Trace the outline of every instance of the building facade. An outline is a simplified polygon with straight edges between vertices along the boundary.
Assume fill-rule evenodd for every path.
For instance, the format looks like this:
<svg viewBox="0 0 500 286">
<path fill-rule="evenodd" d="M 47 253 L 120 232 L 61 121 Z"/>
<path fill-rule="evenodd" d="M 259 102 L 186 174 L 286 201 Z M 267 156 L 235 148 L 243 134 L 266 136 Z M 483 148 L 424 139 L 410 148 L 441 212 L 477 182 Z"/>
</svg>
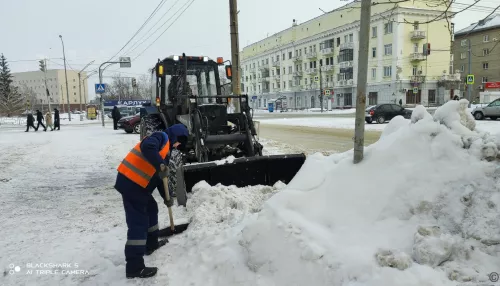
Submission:
<svg viewBox="0 0 500 286">
<path fill-rule="evenodd" d="M 333 108 L 344 108 L 355 107 L 356 101 L 357 69 L 359 41 L 360 2 L 354 2 L 301 24 L 293 22 L 292 27 L 271 36 L 244 48 L 241 54 L 242 82 L 242 92 L 251 95 L 253 108 L 266 108 L 268 101 L 280 98 L 286 99 L 288 108 L 296 109 L 315 108 L 320 107 L 320 83 L 324 89 L 328 89 L 330 94 L 324 97 L 324 107 L 330 100 Z M 450 53 L 451 34 L 446 25 L 446 20 L 432 21 L 446 9 L 444 5 L 430 8 L 424 1 L 416 1 L 402 2 L 395 8 L 394 4 L 378 0 L 379 5 L 373 5 L 370 29 L 367 98 L 367 105 L 390 103 L 437 105 L 442 104 L 456 92 L 439 83 L 445 80 L 460 80 L 453 70 L 450 74 L 452 61 Z M 431 43 L 431 54 L 423 55 L 423 48 L 426 43 Z"/>
<path fill-rule="evenodd" d="M 480 92 L 499 91 L 500 73 L 498 66 L 500 62 L 500 15 L 497 14 L 476 23 L 472 23 L 469 27 L 463 29 L 455 33 L 455 37 L 453 49 L 454 53 L 454 64 L 456 68 L 460 70 L 461 74 L 462 83 L 465 83 L 467 75 L 471 74 L 474 75 L 474 84 L 466 86 L 471 89 L 471 101 L 478 101 Z M 469 99 L 469 90 L 463 90 L 462 97 Z M 470 44 L 470 55 L 469 52 L 469 42 Z M 469 61 L 470 63 L 470 72 L 469 69 Z"/>
<path fill-rule="evenodd" d="M 66 88 L 65 69 L 55 69 L 53 70 L 47 70 L 47 86 L 50 96 L 51 97 L 47 97 L 45 82 L 45 73 L 41 71 L 32 71 L 28 72 L 12 73 L 13 77 L 13 84 L 18 87 L 19 91 L 21 92 L 31 100 L 34 105 L 39 106 L 48 105 L 49 101 L 53 105 L 59 106 L 62 111 L 66 112 L 68 104 L 68 94 Z M 78 73 L 69 69 L 67 72 L 68 81 L 69 99 L 71 110 L 80 110 L 80 98 L 84 109 L 85 103 L 88 99 L 88 91 L 82 81 L 81 91 L 80 95 L 80 91 Z M 82 80 L 86 77 L 86 73 L 82 72 L 81 75 Z"/>
</svg>

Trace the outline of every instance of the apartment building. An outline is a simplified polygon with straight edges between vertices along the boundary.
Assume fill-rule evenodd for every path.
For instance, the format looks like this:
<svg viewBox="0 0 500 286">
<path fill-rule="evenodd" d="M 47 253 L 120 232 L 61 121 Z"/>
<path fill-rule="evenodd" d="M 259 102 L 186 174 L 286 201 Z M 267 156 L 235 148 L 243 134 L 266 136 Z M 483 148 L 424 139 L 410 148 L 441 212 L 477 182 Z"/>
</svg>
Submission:
<svg viewBox="0 0 500 286">
<path fill-rule="evenodd" d="M 301 24 L 293 20 L 292 27 L 243 48 L 241 55 L 242 79 L 242 91 L 252 96 L 254 108 L 265 108 L 271 99 L 286 98 L 288 108 L 304 109 L 320 107 L 320 77 L 324 89 L 329 89 L 331 95 L 324 97 L 324 107 L 330 99 L 334 108 L 345 108 L 354 107 L 356 102 L 357 69 L 359 40 L 360 2 L 353 2 Z M 451 37 L 446 20 L 432 21 L 446 9 L 445 5 L 430 8 L 425 1 L 415 1 L 401 2 L 396 9 L 393 3 L 383 3 L 385 0 L 373 6 L 370 31 L 367 104 L 394 103 L 413 104 L 436 105 L 444 103 L 457 91 L 450 91 L 440 82 L 458 77 L 450 67 L 452 62 L 450 53 Z M 431 53 L 424 55 L 423 48 L 426 43 L 431 44 Z"/>
<path fill-rule="evenodd" d="M 475 84 L 467 87 L 471 89 L 471 100 L 479 100 L 479 92 L 500 91 L 500 69 L 498 65 L 500 61 L 500 15 L 497 14 L 475 23 L 455 33 L 455 39 L 453 48 L 454 54 L 454 66 L 459 69 L 461 73 L 462 82 L 465 82 L 466 77 L 469 73 L 469 60 L 470 62 L 470 74 L 474 75 L 475 79 Z M 464 90 L 461 97 L 468 98 L 468 90 Z M 471 53 L 469 55 L 469 42 L 470 44 Z"/>
<path fill-rule="evenodd" d="M 41 71 L 35 71 L 12 73 L 13 77 L 13 84 L 18 87 L 21 92 L 30 92 L 34 105 L 48 105 L 49 101 L 53 105 L 60 106 L 61 110 L 67 111 L 68 99 L 66 87 L 65 73 L 64 69 L 54 69 L 52 70 L 47 70 L 47 87 L 51 96 L 47 98 L 45 83 L 45 74 Z M 67 72 L 68 82 L 69 98 L 71 110 L 78 110 L 80 107 L 80 98 L 78 73 L 69 69 Z M 88 91 L 82 82 L 81 93 L 81 99 L 83 106 L 85 103 L 88 98 Z M 82 79 L 86 77 L 86 73 L 82 72 L 81 77 Z"/>
</svg>

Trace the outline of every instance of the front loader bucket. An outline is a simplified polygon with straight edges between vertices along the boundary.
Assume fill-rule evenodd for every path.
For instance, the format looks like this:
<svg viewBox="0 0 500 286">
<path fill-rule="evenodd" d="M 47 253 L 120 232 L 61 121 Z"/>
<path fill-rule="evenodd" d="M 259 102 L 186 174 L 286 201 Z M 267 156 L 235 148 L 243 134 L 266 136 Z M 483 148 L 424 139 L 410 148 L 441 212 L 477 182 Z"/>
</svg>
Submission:
<svg viewBox="0 0 500 286">
<path fill-rule="evenodd" d="M 182 166 L 177 172 L 177 187 L 176 191 L 178 204 L 186 207 L 187 197 L 187 192 L 191 192 L 193 186 L 197 183 L 204 180 L 211 185 L 215 185 L 219 183 L 226 186 L 233 185 L 240 187 L 256 185 L 266 185 L 271 186 L 280 181 L 287 184 L 293 179 L 304 163 L 306 158 L 305 154 L 289 154 L 287 155 L 275 155 L 248 157 L 234 159 L 231 163 L 221 164 L 217 162 L 196 163 Z"/>
</svg>

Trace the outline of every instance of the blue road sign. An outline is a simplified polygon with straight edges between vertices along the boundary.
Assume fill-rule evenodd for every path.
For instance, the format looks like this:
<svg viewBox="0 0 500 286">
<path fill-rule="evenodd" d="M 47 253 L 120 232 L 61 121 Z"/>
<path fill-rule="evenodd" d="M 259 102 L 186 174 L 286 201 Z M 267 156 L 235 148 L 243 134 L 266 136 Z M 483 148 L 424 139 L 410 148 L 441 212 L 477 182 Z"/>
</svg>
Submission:
<svg viewBox="0 0 500 286">
<path fill-rule="evenodd" d="M 95 93 L 104 93 L 106 90 L 106 84 L 95 84 Z"/>
<path fill-rule="evenodd" d="M 255 96 L 252 96 L 253 101 L 254 100 L 257 99 L 257 96 L 253 95 Z"/>
</svg>

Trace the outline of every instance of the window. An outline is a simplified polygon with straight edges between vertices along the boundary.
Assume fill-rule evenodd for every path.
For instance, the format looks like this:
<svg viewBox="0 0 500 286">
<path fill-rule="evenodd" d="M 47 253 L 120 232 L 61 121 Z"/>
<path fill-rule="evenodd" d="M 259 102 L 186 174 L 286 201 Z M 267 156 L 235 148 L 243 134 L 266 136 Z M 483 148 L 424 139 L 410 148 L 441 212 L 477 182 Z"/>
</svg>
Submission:
<svg viewBox="0 0 500 286">
<path fill-rule="evenodd" d="M 283 89 L 286 89 L 286 83 L 287 82 L 283 81 Z"/>
<path fill-rule="evenodd" d="M 384 34 L 389 34 L 393 32 L 393 22 L 389 22 L 385 24 L 384 25 Z"/>
<path fill-rule="evenodd" d="M 293 68 L 294 67 L 290 66 L 288 68 L 288 73 L 291 74 L 293 73 Z"/>
<path fill-rule="evenodd" d="M 349 38 L 349 35 L 344 35 L 344 43 L 347 43 Z"/>
<path fill-rule="evenodd" d="M 384 77 L 391 77 L 392 75 L 392 67 L 390 66 L 385 66 L 384 69 Z"/>
<path fill-rule="evenodd" d="M 436 90 L 428 90 L 428 99 L 429 103 L 436 103 Z"/>
<path fill-rule="evenodd" d="M 369 99 L 369 103 L 367 104 L 372 105 L 377 105 L 378 93 L 376 92 L 369 92 L 368 99 Z"/>
<path fill-rule="evenodd" d="M 461 65 L 461 72 L 464 72 L 465 70 L 465 66 L 463 65 Z"/>
<path fill-rule="evenodd" d="M 330 59 L 328 58 L 326 58 L 326 64 L 327 66 L 330 65 Z"/>
<path fill-rule="evenodd" d="M 418 75 L 418 66 L 413 66 L 412 71 L 412 75 L 414 76 Z"/>
<path fill-rule="evenodd" d="M 483 62 L 483 69 L 486 70 L 487 70 L 489 65 L 488 64 L 486 61 L 484 64 Z"/>
<path fill-rule="evenodd" d="M 375 26 L 376 27 L 372 27 L 372 38 L 376 38 L 377 36 L 377 27 Z"/>
<path fill-rule="evenodd" d="M 307 70 L 307 63 L 304 63 L 304 70 Z"/>
<path fill-rule="evenodd" d="M 371 73 L 371 75 L 372 79 L 376 79 L 376 68 L 372 68 Z"/>
<path fill-rule="evenodd" d="M 460 58 L 463 59 L 467 58 L 466 57 L 466 53 L 464 52 L 463 52 L 460 54 Z"/>
<path fill-rule="evenodd" d="M 353 33 L 349 34 L 349 42 L 351 42 L 352 44 L 353 40 L 353 34 L 351 34 Z"/>
<path fill-rule="evenodd" d="M 290 88 L 294 85 L 292 83 L 294 82 L 291 80 L 289 80 L 288 83 L 289 88 Z"/>
<path fill-rule="evenodd" d="M 337 48 L 340 44 L 340 37 L 337 37 Z"/>
<path fill-rule="evenodd" d="M 488 48 L 484 49 L 483 50 L 483 56 L 485 56 L 489 55 L 490 52 Z"/>
<path fill-rule="evenodd" d="M 484 35 L 483 38 L 483 42 L 489 42 L 489 35 Z"/>
<path fill-rule="evenodd" d="M 384 53 L 386 56 L 391 55 L 392 55 L 392 44 L 387 44 L 389 45 L 384 45 Z"/>
<path fill-rule="evenodd" d="M 283 75 L 287 74 L 286 73 L 286 69 L 287 68 L 283 67 Z"/>
<path fill-rule="evenodd" d="M 292 52 L 289 52 L 289 59 L 293 58 L 292 57 Z"/>
<path fill-rule="evenodd" d="M 269 64 L 269 59 L 266 59 L 266 65 Z"/>
<path fill-rule="evenodd" d="M 285 59 L 285 54 L 283 52 L 282 57 L 283 62 Z"/>
<path fill-rule="evenodd" d="M 415 31 L 417 31 L 419 28 L 419 22 L 417 21 L 415 21 L 413 25 Z"/>
<path fill-rule="evenodd" d="M 376 51 L 377 51 L 376 47 L 373 47 L 372 50 L 372 57 L 375 58 L 376 58 Z"/>
<path fill-rule="evenodd" d="M 306 77 L 304 80 L 305 85 L 309 84 L 308 83 L 308 79 Z"/>
<path fill-rule="evenodd" d="M 418 43 L 414 43 L 413 47 L 413 51 L 414 53 L 418 53 L 419 52 L 418 48 L 419 49 Z"/>
<path fill-rule="evenodd" d="M 352 106 L 352 93 L 345 93 L 343 94 L 344 96 L 344 106 Z"/>
<path fill-rule="evenodd" d="M 467 39 L 463 39 L 465 40 L 461 40 L 461 45 L 462 47 L 467 46 Z"/>
<path fill-rule="evenodd" d="M 482 83 L 484 83 L 488 82 L 488 78 L 486 77 L 482 77 Z"/>
</svg>

